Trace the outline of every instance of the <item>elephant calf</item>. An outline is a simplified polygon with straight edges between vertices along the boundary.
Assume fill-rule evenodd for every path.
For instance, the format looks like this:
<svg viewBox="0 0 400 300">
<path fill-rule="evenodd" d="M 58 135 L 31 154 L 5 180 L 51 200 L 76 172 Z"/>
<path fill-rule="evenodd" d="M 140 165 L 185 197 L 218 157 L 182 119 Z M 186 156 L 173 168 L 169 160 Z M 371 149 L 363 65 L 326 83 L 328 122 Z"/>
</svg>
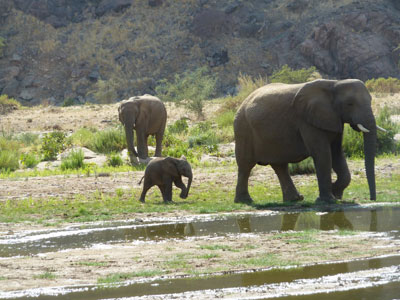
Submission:
<svg viewBox="0 0 400 300">
<path fill-rule="evenodd" d="M 144 203 L 145 201 L 145 196 L 147 192 L 152 186 L 157 185 L 161 191 L 164 202 L 172 202 L 172 183 L 182 190 L 181 191 L 180 197 L 184 199 L 187 198 L 193 177 L 191 167 L 184 156 L 180 159 L 169 157 L 163 158 L 159 157 L 152 160 L 147 166 L 143 177 L 139 183 L 140 185 L 144 177 L 144 184 L 141 196 L 140 197 L 140 201 Z M 186 187 L 182 180 L 181 176 L 188 177 L 188 185 Z"/>
</svg>

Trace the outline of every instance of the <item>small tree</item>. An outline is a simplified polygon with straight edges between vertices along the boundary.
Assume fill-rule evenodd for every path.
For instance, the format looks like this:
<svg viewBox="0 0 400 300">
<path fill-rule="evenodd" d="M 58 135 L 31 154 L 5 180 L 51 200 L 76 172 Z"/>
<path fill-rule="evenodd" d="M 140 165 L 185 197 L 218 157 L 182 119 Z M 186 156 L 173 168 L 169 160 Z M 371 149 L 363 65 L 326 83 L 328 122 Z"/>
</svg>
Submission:
<svg viewBox="0 0 400 300">
<path fill-rule="evenodd" d="M 156 88 L 156 92 L 163 100 L 170 101 L 175 101 L 179 104 L 182 104 L 191 111 L 195 112 L 200 119 L 204 118 L 203 113 L 204 100 L 209 99 L 214 96 L 216 88 L 216 77 L 209 75 L 209 71 L 207 67 L 202 67 L 190 72 L 191 71 L 185 72 L 182 76 L 177 74 L 171 82 L 165 79 L 161 81 L 159 85 Z"/>
<path fill-rule="evenodd" d="M 288 65 L 284 65 L 281 69 L 274 72 L 273 73 L 269 78 L 269 82 L 272 83 L 286 83 L 290 84 L 295 83 L 301 83 L 309 81 L 310 77 L 312 77 L 313 73 L 317 71 L 315 67 L 311 67 L 307 69 L 304 68 L 296 70 L 291 69 Z"/>
</svg>

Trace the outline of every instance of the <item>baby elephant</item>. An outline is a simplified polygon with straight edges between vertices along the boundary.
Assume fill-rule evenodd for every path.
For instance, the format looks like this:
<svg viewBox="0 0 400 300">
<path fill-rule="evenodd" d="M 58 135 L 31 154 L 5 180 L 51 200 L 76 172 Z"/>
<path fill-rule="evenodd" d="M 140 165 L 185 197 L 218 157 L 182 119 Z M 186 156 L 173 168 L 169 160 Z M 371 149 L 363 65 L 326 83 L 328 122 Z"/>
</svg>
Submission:
<svg viewBox="0 0 400 300">
<path fill-rule="evenodd" d="M 143 177 L 138 184 L 140 184 L 144 177 L 144 184 L 142 193 L 140 197 L 140 202 L 145 202 L 145 196 L 147 192 L 152 186 L 157 185 L 161 191 L 164 202 L 172 202 L 172 183 L 182 190 L 181 191 L 180 197 L 184 199 L 187 198 L 193 177 L 191 166 L 183 155 L 180 159 L 169 157 L 164 158 L 158 157 L 151 160 L 147 166 Z M 188 183 L 187 188 L 182 181 L 181 176 L 188 177 Z"/>
</svg>

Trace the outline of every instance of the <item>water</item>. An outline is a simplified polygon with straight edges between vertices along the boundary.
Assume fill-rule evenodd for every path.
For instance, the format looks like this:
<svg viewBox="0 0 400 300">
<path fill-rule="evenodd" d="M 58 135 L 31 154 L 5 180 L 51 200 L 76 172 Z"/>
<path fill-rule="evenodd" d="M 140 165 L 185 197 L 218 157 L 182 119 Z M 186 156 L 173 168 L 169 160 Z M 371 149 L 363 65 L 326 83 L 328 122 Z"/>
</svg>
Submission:
<svg viewBox="0 0 400 300">
<path fill-rule="evenodd" d="M 209 218 L 186 221 L 179 220 L 161 221 L 145 224 L 141 221 L 128 223 L 104 224 L 83 228 L 70 228 L 59 230 L 44 231 L 0 238 L 0 257 L 22 256 L 68 249 L 87 247 L 97 244 L 110 244 L 123 242 L 146 241 L 157 241 L 169 238 L 181 238 L 197 236 L 220 236 L 238 233 L 264 233 L 278 231 L 317 229 L 324 230 L 335 230 L 333 229 L 379 232 L 391 232 L 395 236 L 399 236 L 400 224 L 400 207 L 377 207 L 375 208 L 350 208 L 345 211 L 319 212 L 312 211 L 289 213 L 278 213 L 273 215 L 251 214 L 214 219 Z"/>
<path fill-rule="evenodd" d="M 111 288 L 100 288 L 93 286 L 37 289 L 10 293 L 0 293 L 0 299 L 98 299 L 131 299 L 147 295 L 159 295 L 160 299 L 172 299 L 186 297 L 197 299 L 213 299 L 226 294 L 257 292 L 266 299 L 280 295 L 280 299 L 393 299 L 400 298 L 400 255 L 378 258 L 284 269 L 274 269 L 261 272 L 253 272 L 216 276 L 211 278 L 152 280 L 140 283 L 126 283 L 122 286 Z M 149 222 L 138 221 L 97 224 L 81 228 L 72 227 L 66 229 L 24 233 L 0 238 L 0 257 L 10 257 L 18 255 L 29 255 L 74 248 L 89 247 L 96 244 L 111 244 L 120 242 L 151 241 L 160 241 L 166 239 L 182 239 L 195 236 L 221 236 L 238 233 L 261 233 L 294 230 L 298 231 L 310 229 L 331 230 L 337 229 L 387 233 L 392 238 L 400 239 L 400 207 L 348 207 L 344 210 L 327 212 L 303 211 L 289 213 L 277 212 L 272 214 L 262 213 L 220 217 L 216 219 L 205 217 L 190 219 L 173 219 L 153 220 Z M 314 286 L 320 287 L 314 291 Z"/>
</svg>

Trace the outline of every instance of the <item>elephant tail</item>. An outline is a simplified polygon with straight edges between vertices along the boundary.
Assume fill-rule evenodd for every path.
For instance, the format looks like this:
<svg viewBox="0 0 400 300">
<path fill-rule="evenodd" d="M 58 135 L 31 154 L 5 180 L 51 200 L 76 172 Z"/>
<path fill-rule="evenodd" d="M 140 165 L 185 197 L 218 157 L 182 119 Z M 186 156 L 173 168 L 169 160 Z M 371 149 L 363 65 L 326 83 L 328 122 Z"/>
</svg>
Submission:
<svg viewBox="0 0 400 300">
<path fill-rule="evenodd" d="M 143 180 L 145 176 L 143 176 L 138 183 L 140 186 L 142 182 L 142 180 Z"/>
</svg>

